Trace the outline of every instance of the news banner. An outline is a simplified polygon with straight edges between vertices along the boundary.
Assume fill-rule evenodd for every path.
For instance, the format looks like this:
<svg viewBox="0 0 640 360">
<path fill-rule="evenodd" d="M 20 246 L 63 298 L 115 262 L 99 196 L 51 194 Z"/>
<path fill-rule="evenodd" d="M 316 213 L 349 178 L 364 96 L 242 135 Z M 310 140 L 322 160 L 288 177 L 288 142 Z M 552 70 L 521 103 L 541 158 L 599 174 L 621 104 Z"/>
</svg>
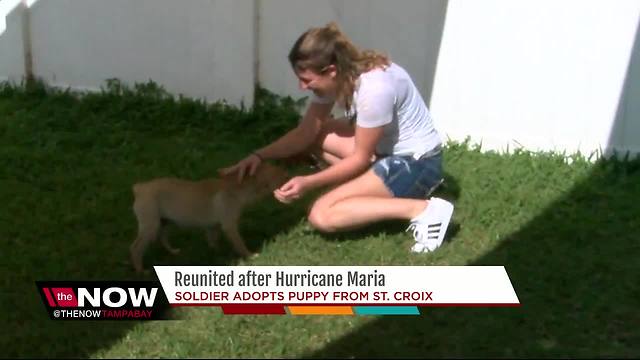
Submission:
<svg viewBox="0 0 640 360">
<path fill-rule="evenodd" d="M 75 282 L 45 281 L 36 282 L 52 319 L 82 320 L 163 320 L 168 309 L 173 307 L 192 306 L 219 307 L 224 314 L 321 315 L 421 315 L 430 307 L 508 307 L 521 306 L 505 268 L 501 266 L 154 266 L 158 281 Z"/>
</svg>

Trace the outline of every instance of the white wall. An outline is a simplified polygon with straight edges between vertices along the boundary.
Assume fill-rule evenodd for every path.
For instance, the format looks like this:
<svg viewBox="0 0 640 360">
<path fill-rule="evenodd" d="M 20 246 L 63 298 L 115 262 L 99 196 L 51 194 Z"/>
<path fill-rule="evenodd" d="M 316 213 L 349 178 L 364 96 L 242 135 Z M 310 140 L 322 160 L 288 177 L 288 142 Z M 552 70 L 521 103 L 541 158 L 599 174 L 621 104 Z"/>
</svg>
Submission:
<svg viewBox="0 0 640 360">
<path fill-rule="evenodd" d="M 624 94 L 618 107 L 618 111 L 606 151 L 607 155 L 611 154 L 615 149 L 622 150 L 622 155 L 627 151 L 634 153 L 640 153 L 640 49 L 640 21 L 636 31 L 634 47 L 631 56 L 623 89 Z"/>
<path fill-rule="evenodd" d="M 503 150 L 521 146 L 527 149 L 590 153 L 601 149 L 608 153 L 614 150 L 640 152 L 640 48 L 638 36 L 640 0 L 520 0 L 399 0 L 391 2 L 384 0 L 69 0 L 44 1 L 29 0 L 34 74 L 53 84 L 78 88 L 99 88 L 109 78 L 118 78 L 128 83 L 153 80 L 173 93 L 213 101 L 224 99 L 233 104 L 253 104 L 253 81 L 258 78 L 263 86 L 277 93 L 298 98 L 307 95 L 299 90 L 287 60 L 288 51 L 298 36 L 309 27 L 323 25 L 334 19 L 359 47 L 380 49 L 409 71 L 433 113 L 436 124 L 445 137 L 461 141 L 468 136 L 485 149 Z M 19 9 L 9 15 L 6 32 L 0 34 L 0 79 L 20 79 L 24 74 L 21 14 Z M 15 4 L 19 0 L 0 0 L 0 20 L 10 2 Z M 256 38 L 254 30 L 254 16 L 257 11 L 260 19 Z"/>
<path fill-rule="evenodd" d="M 287 56 L 296 39 L 308 28 L 322 26 L 331 21 L 336 21 L 345 33 L 361 48 L 370 48 L 385 52 L 395 61 L 407 69 L 414 76 L 414 81 L 428 102 L 431 91 L 446 8 L 446 0 L 399 0 L 392 2 L 381 0 L 324 1 L 302 0 L 269 0 L 260 2 L 260 22 L 259 47 L 260 57 L 259 78 L 264 85 L 273 91 L 298 98 L 309 94 L 300 91 L 295 77 L 287 60 Z"/>
<path fill-rule="evenodd" d="M 450 0 L 439 58 L 432 102 L 432 110 L 442 129 L 451 139 L 462 140 L 469 134 L 473 142 L 482 144 L 485 149 L 502 149 L 522 146 L 531 150 L 581 151 L 587 155 L 593 151 L 607 148 L 620 102 L 625 95 L 622 91 L 632 48 L 634 43 L 640 10 L 640 2 L 636 0 L 618 0 L 614 2 L 603 0 L 529 0 L 525 1 L 493 0 L 474 1 Z M 637 107 L 626 113 L 624 121 L 637 123 L 640 113 Z M 635 144 L 626 144 L 638 150 L 640 138 L 636 132 Z M 633 85 L 636 94 L 638 85 Z"/>
<path fill-rule="evenodd" d="M 251 104 L 253 100 L 253 33 L 249 30 L 253 21 L 252 1 L 222 0 L 193 0 L 185 1 L 163 0 L 57 0 L 53 1 L 37 1 L 31 8 L 33 63 L 34 73 L 52 84 L 84 88 L 99 88 L 107 78 L 118 78 L 128 83 L 145 82 L 152 79 L 172 93 L 210 100 L 224 99 L 233 104 L 246 103 Z"/>
<path fill-rule="evenodd" d="M 16 83 L 20 83 L 25 75 L 24 49 L 23 34 L 23 13 L 24 9 L 19 0 L 0 0 L 0 81 L 4 81 L 8 80 Z"/>
</svg>

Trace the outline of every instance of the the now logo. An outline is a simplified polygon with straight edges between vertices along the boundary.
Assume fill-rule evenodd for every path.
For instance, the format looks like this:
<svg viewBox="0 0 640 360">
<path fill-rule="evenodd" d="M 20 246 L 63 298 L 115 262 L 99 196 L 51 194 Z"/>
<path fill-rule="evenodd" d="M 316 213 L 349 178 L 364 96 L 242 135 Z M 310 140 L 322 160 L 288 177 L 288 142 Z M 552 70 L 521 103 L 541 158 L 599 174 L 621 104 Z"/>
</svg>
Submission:
<svg viewBox="0 0 640 360">
<path fill-rule="evenodd" d="M 112 308 L 119 308 L 129 304 L 135 308 L 139 308 L 144 300 L 144 307 L 153 307 L 158 288 L 151 288 L 150 291 L 146 288 L 130 288 L 125 289 L 117 287 L 110 287 L 104 290 L 100 288 L 93 288 L 91 293 L 88 288 L 78 288 L 78 296 L 77 307 L 85 307 L 87 302 L 93 307 L 100 307 L 103 305 Z"/>
<path fill-rule="evenodd" d="M 36 285 L 51 319 L 58 320 L 161 320 L 168 319 L 167 315 L 170 307 L 160 283 L 156 281 L 36 281 Z"/>
<path fill-rule="evenodd" d="M 150 288 L 141 287 L 137 288 L 130 287 L 126 288 L 112 286 L 107 288 L 97 287 L 90 288 L 82 287 L 73 288 L 67 287 L 42 287 L 50 307 L 75 307 L 82 308 L 89 307 L 100 308 L 104 306 L 111 308 L 136 308 L 145 307 L 149 308 L 153 307 L 156 297 L 158 291 L 158 287 Z"/>
</svg>

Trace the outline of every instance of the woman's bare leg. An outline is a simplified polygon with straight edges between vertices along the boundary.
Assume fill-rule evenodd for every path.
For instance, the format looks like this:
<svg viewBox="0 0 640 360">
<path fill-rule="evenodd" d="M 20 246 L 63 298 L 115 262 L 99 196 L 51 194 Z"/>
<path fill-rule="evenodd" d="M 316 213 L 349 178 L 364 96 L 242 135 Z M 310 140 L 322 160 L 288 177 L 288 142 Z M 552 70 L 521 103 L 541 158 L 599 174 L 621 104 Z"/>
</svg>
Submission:
<svg viewBox="0 0 640 360">
<path fill-rule="evenodd" d="M 312 206 L 308 219 L 314 228 L 326 232 L 331 232 L 354 229 L 381 220 L 401 219 L 410 220 L 422 212 L 429 203 L 425 200 L 394 198 L 382 181 L 373 171 L 369 170 L 358 177 L 339 186 L 318 198 Z"/>
</svg>

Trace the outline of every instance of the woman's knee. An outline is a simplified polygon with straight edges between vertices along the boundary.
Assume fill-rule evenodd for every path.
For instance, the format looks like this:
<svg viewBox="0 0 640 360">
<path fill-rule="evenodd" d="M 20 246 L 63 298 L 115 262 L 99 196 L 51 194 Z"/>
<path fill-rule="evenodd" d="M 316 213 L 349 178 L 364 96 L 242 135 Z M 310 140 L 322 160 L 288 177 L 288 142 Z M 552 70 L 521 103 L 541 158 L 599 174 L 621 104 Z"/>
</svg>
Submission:
<svg viewBox="0 0 640 360">
<path fill-rule="evenodd" d="M 308 221 L 314 229 L 322 232 L 331 233 L 336 231 L 336 228 L 331 225 L 329 208 L 321 198 L 316 201 L 312 206 L 309 212 L 308 217 Z"/>
</svg>

